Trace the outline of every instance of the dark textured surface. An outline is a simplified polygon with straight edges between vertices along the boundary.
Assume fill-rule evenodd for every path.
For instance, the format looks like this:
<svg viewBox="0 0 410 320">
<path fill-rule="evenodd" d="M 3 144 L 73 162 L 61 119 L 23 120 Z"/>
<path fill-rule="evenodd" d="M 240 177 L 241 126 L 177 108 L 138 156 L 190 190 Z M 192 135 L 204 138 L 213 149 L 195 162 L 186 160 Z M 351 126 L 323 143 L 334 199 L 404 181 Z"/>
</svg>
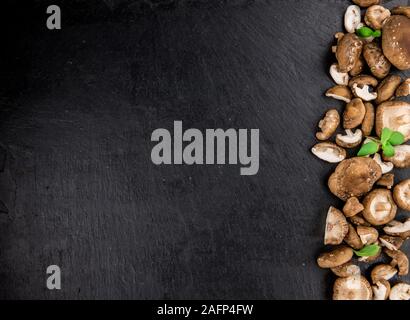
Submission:
<svg viewBox="0 0 410 320">
<path fill-rule="evenodd" d="M 89 298 L 135 299 L 166 298 L 324 299 L 329 297 L 333 277 L 316 266 L 315 259 L 321 249 L 325 216 L 328 206 L 340 204 L 325 187 L 326 178 L 334 166 L 322 163 L 310 154 L 309 149 L 314 143 L 315 125 L 328 107 L 342 108 L 342 104 L 324 97 L 323 93 L 332 83 L 326 72 L 332 58 L 329 50 L 333 36 L 342 26 L 342 15 L 349 2 L 340 0 L 317 1 L 240 1 L 211 3 L 204 1 L 110 1 L 60 1 L 63 14 L 62 31 L 48 31 L 45 27 L 45 2 L 36 0 L 19 12 L 4 38 L 7 43 L 6 58 L 2 60 L 0 108 L 0 201 L 0 264 L 0 298 L 78 299 Z M 156 166 L 151 163 L 151 132 L 158 127 L 171 128 L 174 120 L 183 120 L 184 128 L 260 128 L 260 169 L 257 177 L 240 176 L 238 166 Z M 45 288 L 46 266 L 58 264 L 62 270 L 62 291 L 50 291 Z M 17 0 L 7 14 L 13 16 Z M 390 7 L 406 1 L 389 1 Z M 403 170 L 398 177 L 407 176 Z"/>
</svg>

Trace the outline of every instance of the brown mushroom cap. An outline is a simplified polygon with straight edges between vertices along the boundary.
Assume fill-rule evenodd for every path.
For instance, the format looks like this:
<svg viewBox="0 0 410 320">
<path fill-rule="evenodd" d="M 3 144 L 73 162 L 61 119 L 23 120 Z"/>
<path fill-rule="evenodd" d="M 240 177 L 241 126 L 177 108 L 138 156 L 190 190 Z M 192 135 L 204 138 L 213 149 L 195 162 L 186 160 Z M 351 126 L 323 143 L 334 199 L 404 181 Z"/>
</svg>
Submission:
<svg viewBox="0 0 410 320">
<path fill-rule="evenodd" d="M 354 196 L 359 197 L 370 191 L 374 184 L 382 175 L 380 166 L 373 159 L 365 157 L 355 157 L 349 159 L 343 160 L 336 168 L 334 172 L 329 178 L 328 183 L 329 188 L 332 193 L 341 199 L 345 201 L 349 198 Z"/>
<path fill-rule="evenodd" d="M 350 76 L 354 77 L 360 75 L 363 71 L 365 67 L 366 63 L 363 57 L 361 56 L 360 56 L 353 68 L 349 71 Z"/>
<path fill-rule="evenodd" d="M 408 274 L 409 270 L 409 261 L 406 255 L 402 251 L 398 250 L 392 250 L 385 248 L 384 251 L 388 256 L 392 258 L 392 260 L 391 265 L 395 267 L 396 266 L 397 266 L 399 270 L 398 275 L 399 275 L 403 276 Z"/>
<path fill-rule="evenodd" d="M 361 129 L 364 137 L 365 136 L 369 136 L 373 130 L 375 118 L 375 109 L 372 103 L 368 102 L 364 102 L 366 112 L 362 124 Z"/>
<path fill-rule="evenodd" d="M 357 233 L 355 228 L 349 222 L 348 227 L 348 232 L 344 240 L 346 243 L 354 249 L 356 250 L 360 250 L 363 246 L 363 244 L 358 234 Z"/>
<path fill-rule="evenodd" d="M 376 5 L 380 3 L 380 0 L 353 0 L 353 4 L 354 3 L 358 5 L 363 8 L 369 7 L 373 5 Z"/>
<path fill-rule="evenodd" d="M 367 25 L 376 30 L 380 30 L 382 27 L 387 18 L 388 18 L 392 15 L 391 14 L 390 10 L 379 5 L 373 5 L 367 9 L 364 19 Z"/>
<path fill-rule="evenodd" d="M 394 15 L 387 19 L 383 27 L 382 40 L 383 53 L 392 64 L 396 67 L 401 70 L 406 70 L 410 68 L 410 20 L 408 17 L 401 15 Z"/>
<path fill-rule="evenodd" d="M 360 87 L 366 85 L 374 87 L 377 87 L 378 83 L 378 81 L 375 77 L 367 75 L 359 75 L 350 79 L 348 84 L 351 89 L 355 83 L 356 84 Z"/>
<path fill-rule="evenodd" d="M 377 107 L 376 116 L 376 133 L 380 137 L 382 129 L 386 127 L 392 130 L 401 132 L 404 136 L 406 141 L 410 139 L 410 103 L 402 101 L 388 101 L 381 104 Z"/>
<path fill-rule="evenodd" d="M 389 296 L 391 288 L 390 283 L 386 280 L 380 279 L 382 280 L 377 281 L 373 287 L 372 285 L 373 293 L 373 300 L 387 300 Z"/>
<path fill-rule="evenodd" d="M 391 189 L 394 184 L 394 174 L 390 173 L 385 173 L 387 174 L 383 174 L 381 178 L 376 182 L 376 185 L 386 187 L 387 189 Z"/>
<path fill-rule="evenodd" d="M 378 236 L 379 236 L 378 232 L 375 228 L 371 227 L 363 226 L 357 226 L 357 233 L 361 240 L 361 241 L 364 245 L 368 245 L 376 243 L 378 240 Z"/>
<path fill-rule="evenodd" d="M 408 97 L 406 96 L 410 95 L 410 78 L 408 78 L 402 83 L 400 85 L 397 89 L 395 93 L 396 97 Z"/>
<path fill-rule="evenodd" d="M 332 268 L 337 267 L 344 264 L 348 262 L 352 259 L 353 255 L 353 250 L 350 248 L 346 246 L 343 245 L 336 248 L 329 252 L 321 253 L 317 260 L 317 264 L 322 268 Z"/>
<path fill-rule="evenodd" d="M 410 218 L 408 218 L 405 222 L 393 221 L 389 223 L 389 225 L 383 228 L 384 232 L 389 235 L 393 236 L 397 236 L 403 239 L 406 239 L 410 237 Z"/>
<path fill-rule="evenodd" d="M 364 208 L 362 204 L 359 201 L 357 197 L 350 197 L 346 202 L 343 208 L 343 213 L 344 213 L 346 217 L 351 217 L 361 212 Z"/>
<path fill-rule="evenodd" d="M 394 95 L 397 89 L 401 83 L 401 77 L 397 75 L 390 75 L 385 78 L 380 84 L 377 88 L 377 93 L 376 104 L 379 104 L 388 100 L 391 99 Z"/>
<path fill-rule="evenodd" d="M 371 43 L 367 43 L 363 48 L 363 55 L 370 70 L 373 75 L 378 78 L 381 79 L 387 76 L 390 72 L 391 64 L 388 60 L 384 55 L 381 49 L 377 43 L 373 42 Z"/>
<path fill-rule="evenodd" d="M 342 72 L 348 72 L 352 70 L 356 64 L 359 59 L 362 52 L 363 44 L 359 37 L 353 33 L 349 33 L 338 39 L 338 43 L 336 51 L 336 57 L 338 61 L 339 69 Z"/>
<path fill-rule="evenodd" d="M 381 245 L 391 250 L 399 250 L 402 245 L 404 241 L 402 238 L 393 236 L 385 235 L 383 235 L 379 237 L 379 238 Z"/>
<path fill-rule="evenodd" d="M 409 168 L 410 166 L 410 145 L 400 145 L 394 147 L 395 151 L 395 153 L 393 157 L 387 157 L 383 156 L 383 160 L 393 163 L 394 167 L 399 168 Z"/>
<path fill-rule="evenodd" d="M 360 275 L 360 270 L 359 266 L 356 265 L 351 262 L 349 262 L 337 267 L 331 268 L 331 270 L 336 276 L 341 277 L 346 277 Z"/>
<path fill-rule="evenodd" d="M 362 100 L 358 98 L 355 98 L 348 103 L 343 114 L 343 127 L 346 129 L 352 129 L 362 124 L 364 118 L 366 113 L 366 109 L 364 105 Z"/>
<path fill-rule="evenodd" d="M 410 179 L 406 179 L 397 184 L 394 188 L 393 193 L 393 197 L 396 203 L 401 209 L 410 211 Z"/>
<path fill-rule="evenodd" d="M 335 109 L 331 109 L 326 112 L 326 113 L 324 118 L 320 120 L 318 126 L 321 130 L 322 131 L 316 133 L 316 138 L 319 140 L 326 140 L 330 138 L 336 130 L 340 123 L 340 117 L 338 111 Z"/>
<path fill-rule="evenodd" d="M 389 190 L 385 189 L 376 189 L 367 194 L 363 201 L 364 209 L 362 214 L 365 219 L 373 225 L 377 226 L 389 223 L 391 221 L 396 217 L 397 207 L 393 200 L 392 194 Z"/>
<path fill-rule="evenodd" d="M 348 231 L 348 224 L 345 217 L 341 211 L 332 206 L 328 210 L 326 221 L 326 225 L 324 241 L 325 245 L 331 244 L 332 245 L 336 245 L 341 244 Z"/>
<path fill-rule="evenodd" d="M 346 151 L 342 148 L 335 144 L 330 142 L 322 142 L 313 146 L 311 150 L 314 155 L 320 159 L 326 161 L 330 163 L 336 163 L 340 162 L 346 158 Z"/>
<path fill-rule="evenodd" d="M 410 284 L 404 283 L 399 283 L 394 286 L 391 289 L 389 297 L 390 300 L 410 300 Z"/>
<path fill-rule="evenodd" d="M 410 6 L 399 6 L 392 9 L 391 12 L 394 15 L 403 15 L 409 18 L 410 18 Z"/>
<path fill-rule="evenodd" d="M 351 101 L 352 97 L 352 93 L 349 87 L 342 85 L 337 85 L 327 90 L 325 94 L 328 97 L 343 101 L 347 103 Z"/>
<path fill-rule="evenodd" d="M 365 277 L 361 276 L 350 276 L 352 277 L 340 278 L 336 279 L 333 290 L 333 300 L 371 300 L 373 295 L 372 289 L 369 282 L 367 281 Z"/>
<path fill-rule="evenodd" d="M 397 274 L 398 270 L 392 266 L 387 264 L 381 264 L 374 267 L 371 272 L 371 278 L 373 283 L 376 283 L 381 280 L 389 280 L 392 278 Z"/>
<path fill-rule="evenodd" d="M 371 226 L 371 224 L 366 221 L 362 216 L 361 214 L 357 214 L 357 215 L 350 217 L 349 216 L 349 220 L 353 225 L 360 226 Z"/>
</svg>

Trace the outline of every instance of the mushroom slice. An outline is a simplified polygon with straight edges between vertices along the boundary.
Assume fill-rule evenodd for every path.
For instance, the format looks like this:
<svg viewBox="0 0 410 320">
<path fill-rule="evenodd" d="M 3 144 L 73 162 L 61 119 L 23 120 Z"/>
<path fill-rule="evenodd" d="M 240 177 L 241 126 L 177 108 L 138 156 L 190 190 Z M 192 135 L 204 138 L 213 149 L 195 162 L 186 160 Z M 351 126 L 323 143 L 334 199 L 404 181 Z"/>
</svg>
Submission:
<svg viewBox="0 0 410 320">
<path fill-rule="evenodd" d="M 408 97 L 406 96 L 410 95 L 410 78 L 408 78 L 398 87 L 395 93 L 396 96 L 399 97 Z"/>
<path fill-rule="evenodd" d="M 374 184 L 382 175 L 380 166 L 371 158 L 363 157 L 355 157 L 344 160 L 340 163 L 338 165 L 328 180 L 328 185 L 331 192 L 341 199 L 345 201 L 351 197 L 359 197 L 365 194 L 371 190 Z"/>
<path fill-rule="evenodd" d="M 405 222 L 393 221 L 387 226 L 383 228 L 384 232 L 389 235 L 393 236 L 397 236 L 403 239 L 406 239 L 410 237 L 410 218 L 408 218 Z"/>
<path fill-rule="evenodd" d="M 372 286 L 373 294 L 373 300 L 387 300 L 389 296 L 391 289 L 390 283 L 386 280 L 382 280 L 384 279 L 378 281 Z"/>
<path fill-rule="evenodd" d="M 327 91 L 325 95 L 328 97 L 334 98 L 334 99 L 343 101 L 347 103 L 351 101 L 352 97 L 352 94 L 350 90 L 347 86 L 342 85 L 338 85 L 333 87 L 328 90 Z"/>
<path fill-rule="evenodd" d="M 388 256 L 392 258 L 391 264 L 394 268 L 395 267 L 397 266 L 399 270 L 398 275 L 399 275 L 403 276 L 408 274 L 409 270 L 409 261 L 406 255 L 402 251 L 398 250 L 392 250 L 385 248 L 384 251 Z"/>
<path fill-rule="evenodd" d="M 392 98 L 394 95 L 401 82 L 401 77 L 396 75 L 390 75 L 385 78 L 380 84 L 377 89 L 377 96 L 376 103 L 379 104 L 388 100 Z"/>
<path fill-rule="evenodd" d="M 333 143 L 327 142 L 321 142 L 323 143 L 319 143 L 312 147 L 311 152 L 320 159 L 330 163 L 336 163 L 340 162 L 346 158 L 346 151 L 342 148 Z"/>
<path fill-rule="evenodd" d="M 385 189 L 376 189 L 367 194 L 363 201 L 364 208 L 363 212 L 363 216 L 367 221 L 373 225 L 377 226 L 386 224 L 393 220 L 396 216 L 397 208 L 396 204 L 394 203 L 392 195 L 390 190 Z"/>
<path fill-rule="evenodd" d="M 389 297 L 390 300 L 410 300 L 410 285 L 406 283 L 399 283 L 392 287 L 391 289 Z"/>
<path fill-rule="evenodd" d="M 385 174 L 393 170 L 394 166 L 393 163 L 389 162 L 383 162 L 381 158 L 380 154 L 376 153 L 373 158 L 373 160 L 375 160 L 381 168 L 382 172 L 382 174 Z"/>
<path fill-rule="evenodd" d="M 338 61 L 339 69 L 342 72 L 348 72 L 353 69 L 360 57 L 363 49 L 363 44 L 360 38 L 356 34 L 352 33 L 349 33 L 338 39 L 338 43 L 336 51 L 336 57 Z"/>
<path fill-rule="evenodd" d="M 342 246 L 337 247 L 331 251 L 320 254 L 320 255 L 317 260 L 317 264 L 322 268 L 332 268 L 337 267 L 344 264 L 348 262 L 352 259 L 353 255 L 353 251 L 350 247 L 342 245 Z"/>
<path fill-rule="evenodd" d="M 331 270 L 336 276 L 340 277 L 344 277 L 355 276 L 360 275 L 360 267 L 356 265 L 351 262 L 349 262 L 337 267 L 331 268 Z"/>
<path fill-rule="evenodd" d="M 393 197 L 395 201 L 398 206 L 399 207 L 404 210 L 410 211 L 410 179 L 406 179 L 397 184 L 394 188 L 393 193 Z"/>
<path fill-rule="evenodd" d="M 379 30 L 381 29 L 383 25 L 387 18 L 391 17 L 391 11 L 379 5 L 373 5 L 367 9 L 364 20 L 367 25 L 374 29 Z"/>
<path fill-rule="evenodd" d="M 352 91 L 355 97 L 362 99 L 362 100 L 367 102 L 370 101 L 377 99 L 378 95 L 377 92 L 372 92 L 370 91 L 370 87 L 367 85 L 362 86 L 364 87 L 360 87 L 356 84 L 353 84 L 352 89 Z"/>
<path fill-rule="evenodd" d="M 369 102 L 366 102 L 364 103 L 366 112 L 362 124 L 361 129 L 364 137 L 365 136 L 369 136 L 373 130 L 375 118 L 375 110 L 373 104 Z"/>
<path fill-rule="evenodd" d="M 337 64 L 335 63 L 333 64 L 332 64 L 329 71 L 332 78 L 337 85 L 340 85 L 347 86 L 349 82 L 349 75 L 348 73 L 340 72 Z"/>
<path fill-rule="evenodd" d="M 364 245 L 368 245 L 376 243 L 379 235 L 377 230 L 375 228 L 371 227 L 362 226 L 358 226 L 357 229 L 357 233 L 359 236 L 361 240 L 361 241 Z"/>
<path fill-rule="evenodd" d="M 381 280 L 389 280 L 392 278 L 397 274 L 398 270 L 392 266 L 387 264 L 381 264 L 374 267 L 371 272 L 371 278 L 373 283 L 376 283 Z"/>
<path fill-rule="evenodd" d="M 363 244 L 353 225 L 349 224 L 348 225 L 348 230 L 349 230 L 344 240 L 346 243 L 354 249 L 356 250 L 360 250 L 363 246 Z"/>
<path fill-rule="evenodd" d="M 407 17 L 408 18 L 410 18 L 410 6 L 397 6 L 391 10 L 391 13 L 394 15 L 403 15 Z"/>
<path fill-rule="evenodd" d="M 347 9 L 345 13 L 344 20 L 345 29 L 350 33 L 355 33 L 356 29 L 361 22 L 361 10 L 359 6 L 355 5 L 350 5 Z"/>
<path fill-rule="evenodd" d="M 346 217 L 352 217 L 356 215 L 361 212 L 364 208 L 362 204 L 359 201 L 357 197 L 350 197 L 346 202 L 343 208 L 343 211 Z"/>
<path fill-rule="evenodd" d="M 319 140 L 326 140 L 330 138 L 336 130 L 340 123 L 340 117 L 338 111 L 335 109 L 331 109 L 326 112 L 326 113 L 324 118 L 320 121 L 318 126 L 321 130 L 321 132 L 317 132 L 315 137 Z"/>
<path fill-rule="evenodd" d="M 378 83 L 378 81 L 375 77 L 367 75 L 361 75 L 354 77 L 350 80 L 348 84 L 351 89 L 355 83 L 356 84 L 360 87 L 362 87 L 366 85 L 368 86 L 377 87 Z"/>
<path fill-rule="evenodd" d="M 389 161 L 393 163 L 394 167 L 401 168 L 406 168 L 410 167 L 410 145 L 401 145 L 393 147 L 395 148 L 395 153 L 393 157 L 387 157 L 383 156 L 383 160 Z"/>
<path fill-rule="evenodd" d="M 365 107 L 361 99 L 357 98 L 356 98 L 347 104 L 345 110 L 343 114 L 343 127 L 346 129 L 352 129 L 362 124 L 366 111 Z"/>
<path fill-rule="evenodd" d="M 366 278 L 360 275 L 361 276 L 352 276 L 344 278 L 340 278 L 336 279 L 333 289 L 333 300 L 371 300 L 373 295 L 372 289 L 369 282 L 366 279 Z"/>
<path fill-rule="evenodd" d="M 387 76 L 390 72 L 391 64 L 388 59 L 384 56 L 382 51 L 378 44 L 374 42 L 368 43 L 363 47 L 363 55 L 369 67 L 372 74 L 376 77 L 381 79 Z"/>
<path fill-rule="evenodd" d="M 376 183 L 376 185 L 386 187 L 387 189 L 391 189 L 394 184 L 394 174 L 390 173 L 385 173 L 387 174 L 383 174 L 383 175 Z"/>
<path fill-rule="evenodd" d="M 410 20 L 408 17 L 401 15 L 394 15 L 387 19 L 383 27 L 382 40 L 383 53 L 392 64 L 396 67 L 401 70 L 406 70 L 410 68 Z"/>
<path fill-rule="evenodd" d="M 390 101 L 382 103 L 378 107 L 376 113 L 376 134 L 380 137 L 382 129 L 386 127 L 392 130 L 401 132 L 404 136 L 406 141 L 410 139 L 410 103 L 402 101 Z"/>
<path fill-rule="evenodd" d="M 362 132 L 360 129 L 356 129 L 354 133 L 351 129 L 347 129 L 345 130 L 346 134 L 345 135 L 339 134 L 336 137 L 336 144 L 342 147 L 347 148 L 353 148 L 361 144 L 362 138 Z"/>
<path fill-rule="evenodd" d="M 341 211 L 332 206 L 328 210 L 326 221 L 326 225 L 324 241 L 325 245 L 331 244 L 332 245 L 336 245 L 341 244 L 344 238 L 348 232 L 348 224 L 345 217 Z"/>
<path fill-rule="evenodd" d="M 380 3 L 380 0 L 353 0 L 353 2 L 363 8 L 366 8 Z"/>
<path fill-rule="evenodd" d="M 381 245 L 391 250 L 399 250 L 402 245 L 404 241 L 402 238 L 398 237 L 391 236 L 387 235 L 382 235 L 384 236 L 379 237 L 379 242 L 380 240 Z"/>
<path fill-rule="evenodd" d="M 363 71 L 365 67 L 365 63 L 366 64 L 363 57 L 361 55 L 358 60 L 356 62 L 353 68 L 349 71 L 350 76 L 354 77 L 360 75 Z"/>
</svg>

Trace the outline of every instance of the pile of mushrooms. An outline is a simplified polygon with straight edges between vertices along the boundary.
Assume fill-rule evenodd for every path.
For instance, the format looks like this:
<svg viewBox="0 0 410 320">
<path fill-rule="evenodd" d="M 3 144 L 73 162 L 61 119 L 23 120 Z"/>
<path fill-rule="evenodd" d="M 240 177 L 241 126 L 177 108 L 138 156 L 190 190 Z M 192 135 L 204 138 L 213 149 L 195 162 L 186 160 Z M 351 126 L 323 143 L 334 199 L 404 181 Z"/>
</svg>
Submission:
<svg viewBox="0 0 410 320">
<path fill-rule="evenodd" d="M 342 114 L 335 108 L 326 111 L 318 126 L 320 130 L 315 134 L 319 142 L 310 151 L 322 161 L 338 164 L 328 180 L 329 191 L 345 203 L 338 208 L 331 206 L 327 212 L 324 245 L 331 246 L 316 259 L 319 267 L 329 269 L 336 275 L 333 290 L 333 300 L 410 300 L 410 284 L 405 283 L 399 278 L 409 273 L 409 261 L 405 252 L 401 250 L 403 244 L 410 236 L 410 217 L 401 222 L 396 217 L 398 209 L 410 211 L 410 178 L 395 184 L 393 169 L 410 168 L 410 144 L 394 146 L 394 154 L 391 158 L 377 153 L 373 156 L 355 156 L 360 146 L 375 138 L 379 138 L 384 127 L 401 133 L 406 141 L 410 140 L 410 104 L 406 100 L 410 93 L 410 78 L 404 79 L 396 73 L 390 73 L 395 69 L 410 70 L 410 7 L 397 7 L 390 10 L 380 5 L 380 0 L 353 0 L 354 4 L 347 8 L 344 19 L 346 33 L 339 32 L 335 36 L 337 44 L 331 48 L 335 56 L 335 63 L 330 66 L 330 75 L 336 84 L 325 93 L 327 97 L 342 101 L 345 106 Z M 364 27 L 377 32 L 378 36 L 362 37 L 358 30 Z M 356 253 L 370 245 L 378 251 L 368 256 Z M 371 271 L 367 278 L 361 270 L 369 267 Z M 341 125 L 343 133 L 336 132 Z"/>
</svg>

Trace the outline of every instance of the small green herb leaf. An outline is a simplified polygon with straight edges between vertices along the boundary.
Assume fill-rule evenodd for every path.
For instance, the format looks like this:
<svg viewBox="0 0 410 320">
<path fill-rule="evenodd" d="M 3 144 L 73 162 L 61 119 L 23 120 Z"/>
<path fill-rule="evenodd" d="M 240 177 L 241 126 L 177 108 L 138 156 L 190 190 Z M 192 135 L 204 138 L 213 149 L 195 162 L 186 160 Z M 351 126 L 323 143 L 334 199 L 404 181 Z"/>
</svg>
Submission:
<svg viewBox="0 0 410 320">
<path fill-rule="evenodd" d="M 357 35 L 363 38 L 367 38 L 372 36 L 374 32 L 371 28 L 367 27 L 363 27 L 356 30 Z"/>
<path fill-rule="evenodd" d="M 368 245 L 357 251 L 355 250 L 353 250 L 356 255 L 360 257 L 371 257 L 377 255 L 380 249 L 380 246 L 376 244 L 371 244 L 373 245 Z"/>
<path fill-rule="evenodd" d="M 396 131 L 392 133 L 389 140 L 387 141 L 392 145 L 394 146 L 399 145 L 404 143 L 405 138 L 403 134 L 399 132 Z"/>
<path fill-rule="evenodd" d="M 381 138 L 381 143 L 383 147 L 385 145 L 387 141 L 389 141 L 390 138 L 393 133 L 393 130 L 390 129 L 386 127 L 382 129 Z"/>
<path fill-rule="evenodd" d="M 383 147 L 382 145 L 383 153 L 386 157 L 393 157 L 395 153 L 395 150 L 393 146 L 388 142 L 386 142 L 386 143 Z"/>
<path fill-rule="evenodd" d="M 378 38 L 376 37 L 381 37 L 381 33 L 382 34 L 380 30 L 375 30 L 372 35 L 373 37 Z"/>
<path fill-rule="evenodd" d="M 360 157 L 369 155 L 374 154 L 379 150 L 379 144 L 376 142 L 374 140 L 363 145 L 362 146 L 357 155 Z"/>
</svg>

